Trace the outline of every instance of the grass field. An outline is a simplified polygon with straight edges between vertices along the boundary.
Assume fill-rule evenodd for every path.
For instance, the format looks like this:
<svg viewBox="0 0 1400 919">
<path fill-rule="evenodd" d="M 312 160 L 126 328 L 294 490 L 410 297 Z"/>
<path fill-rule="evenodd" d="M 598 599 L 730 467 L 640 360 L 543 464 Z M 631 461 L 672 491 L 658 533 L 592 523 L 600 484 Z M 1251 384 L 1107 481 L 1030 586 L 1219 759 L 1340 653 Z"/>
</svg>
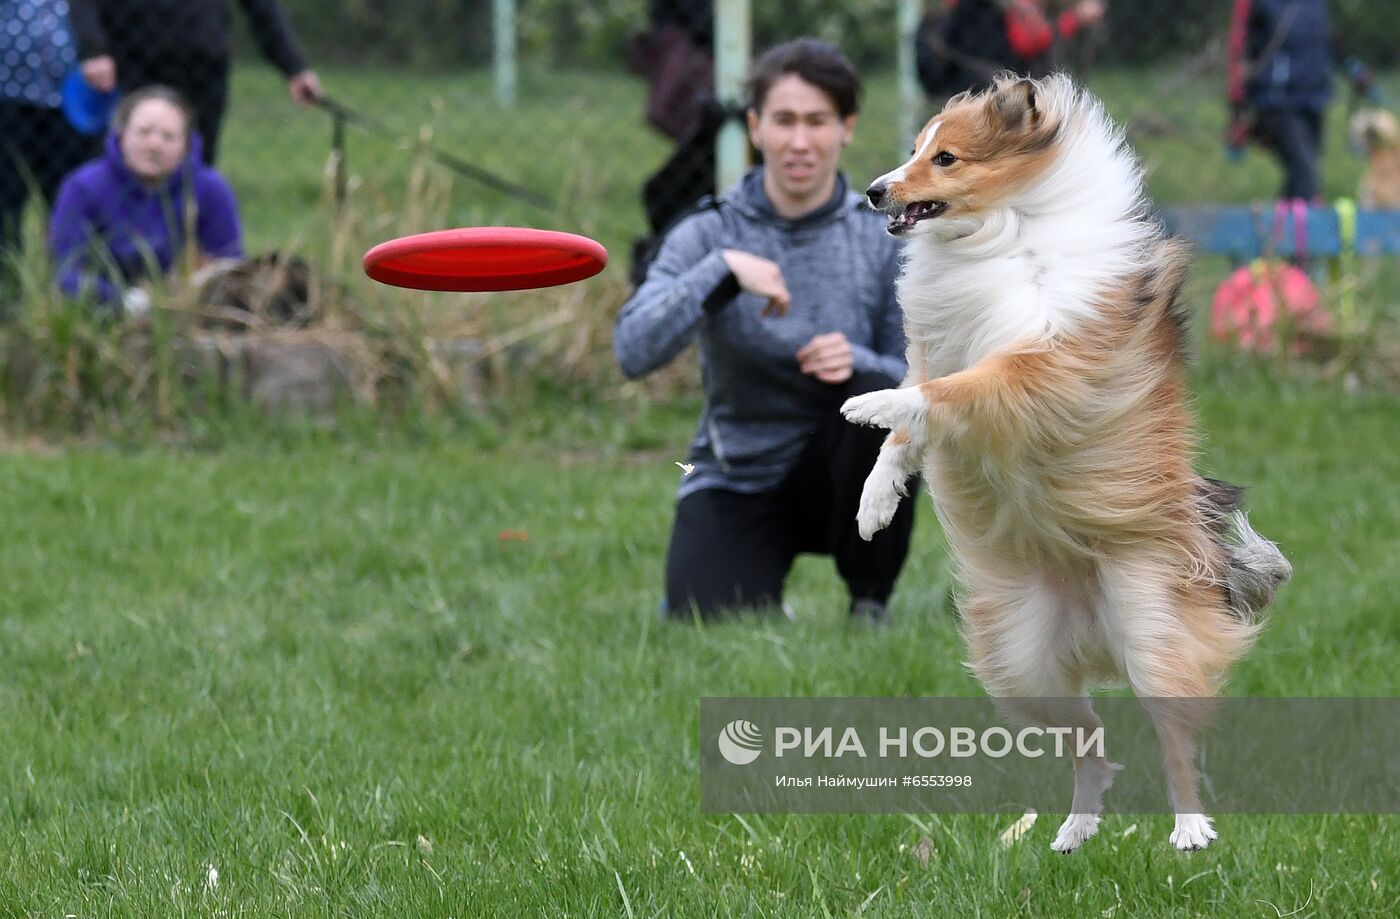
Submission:
<svg viewBox="0 0 1400 919">
<path fill-rule="evenodd" d="M 947 584 L 941 539 L 926 507 L 887 632 L 850 631 L 838 583 L 826 560 L 804 559 L 791 582 L 795 625 L 664 626 L 654 618 L 675 474 L 696 406 L 542 397 L 530 412 L 503 409 L 482 433 L 359 446 L 319 435 L 221 452 L 67 450 L 0 454 L 0 569 L 0 783 L 0 916 L 952 915 L 1249 915 L 1390 916 L 1400 907 L 1400 825 L 1393 816 L 1222 816 L 1222 839 L 1203 854 L 1179 855 L 1166 844 L 1170 818 L 1115 816 L 1082 852 L 1066 859 L 1047 850 L 1056 820 L 1048 817 L 1010 851 L 995 842 L 1008 816 L 739 817 L 698 814 L 697 701 L 703 695 L 977 695 L 943 599 Z M 1208 366 L 1199 373 L 1210 471 L 1252 484 L 1253 520 L 1291 553 L 1298 570 L 1260 644 L 1229 684 L 1233 694 L 1395 695 L 1400 633 L 1392 603 L 1400 587 L 1400 454 L 1386 447 L 1400 417 L 1395 401 Z M 502 530 L 525 530 L 529 541 L 500 540 Z"/>
<path fill-rule="evenodd" d="M 1400 913 L 1400 822 L 1393 816 L 1220 816 L 1221 840 L 1191 856 L 1168 847 L 1169 816 L 1109 816 L 1099 837 L 1069 859 L 1047 849 L 1060 815 L 1046 815 L 1020 844 L 1003 850 L 996 837 L 1017 816 L 702 816 L 698 802 L 698 701 L 706 695 L 977 696 L 945 598 L 949 582 L 941 535 L 926 503 L 887 631 L 850 630 L 830 562 L 804 558 L 788 584 L 797 622 L 680 627 L 657 622 L 661 566 L 677 475 L 699 406 L 692 395 L 663 402 L 611 377 L 599 388 L 522 383 L 464 424 L 346 425 L 335 430 L 234 428 L 165 445 L 0 443 L 0 916 L 1053 916 L 1391 916 Z M 1252 521 L 1287 550 L 1297 569 L 1256 649 L 1226 688 L 1235 695 L 1397 695 L 1400 578 L 1400 404 L 1392 394 L 1295 379 L 1210 352 L 1194 372 L 1210 473 L 1251 485 Z M 522 222 L 594 232 L 619 254 L 641 224 L 636 188 L 668 147 L 641 124 L 642 83 L 625 75 L 525 73 L 518 113 L 496 110 L 484 74 L 436 76 L 343 71 L 322 74 L 334 94 L 413 133 L 431 123 L 443 147 L 560 199 L 560 212 L 544 216 L 473 185 L 432 186 L 402 150 L 351 130 L 356 242 L 444 223 Z M 324 116 L 293 108 L 273 75 L 240 72 L 221 164 L 241 193 L 252 249 L 290 244 L 353 271 L 354 248 L 334 233 L 322 181 L 330 129 Z M 1119 112 L 1151 123 L 1141 147 L 1161 201 L 1262 201 L 1277 177 L 1256 153 L 1241 167 L 1223 161 L 1217 86 L 1105 73 L 1094 81 Z M 877 75 L 848 169 L 856 181 L 884 170 L 895 148 L 892 81 Z M 1345 154 L 1335 118 L 1326 179 L 1333 195 L 1352 188 L 1360 164 Z M 583 305 L 605 328 L 624 288 L 611 269 Z M 1395 311 L 1392 277 L 1370 288 L 1371 309 Z M 1222 266 L 1210 263 L 1190 288 L 1197 310 Z M 480 310 L 484 300 L 438 297 L 439 309 Z M 522 299 L 517 322 L 547 306 Z"/>
</svg>

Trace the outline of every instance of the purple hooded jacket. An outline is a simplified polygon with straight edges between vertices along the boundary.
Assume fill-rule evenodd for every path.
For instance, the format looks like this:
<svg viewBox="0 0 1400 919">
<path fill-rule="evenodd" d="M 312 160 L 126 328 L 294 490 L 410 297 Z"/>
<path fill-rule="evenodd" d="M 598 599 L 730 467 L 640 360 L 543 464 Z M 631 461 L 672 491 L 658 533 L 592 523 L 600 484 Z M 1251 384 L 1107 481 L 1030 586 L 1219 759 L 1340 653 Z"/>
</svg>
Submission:
<svg viewBox="0 0 1400 919">
<path fill-rule="evenodd" d="M 157 189 L 147 189 L 124 163 L 117 134 L 107 137 L 104 155 L 74 170 L 63 180 L 51 216 L 49 236 L 60 288 L 71 296 L 87 295 L 104 304 L 119 303 L 123 288 L 155 273 L 166 274 L 185 245 L 186 209 L 190 190 L 196 207 L 194 229 L 199 252 L 211 257 L 243 257 L 243 246 L 235 196 L 225 179 L 202 162 L 202 145 L 198 134 L 191 135 L 189 152 L 178 169 Z"/>
</svg>

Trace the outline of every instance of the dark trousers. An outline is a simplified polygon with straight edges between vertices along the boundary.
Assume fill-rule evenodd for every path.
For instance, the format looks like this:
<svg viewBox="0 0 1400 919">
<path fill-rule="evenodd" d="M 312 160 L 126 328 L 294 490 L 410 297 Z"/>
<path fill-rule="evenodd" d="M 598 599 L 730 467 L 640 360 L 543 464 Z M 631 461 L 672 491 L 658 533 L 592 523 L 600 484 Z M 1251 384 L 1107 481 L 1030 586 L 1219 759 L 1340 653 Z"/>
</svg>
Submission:
<svg viewBox="0 0 1400 919">
<path fill-rule="evenodd" d="M 195 110 L 196 127 L 202 138 L 204 162 L 212 166 L 216 161 L 222 123 L 227 104 L 230 63 L 228 59 L 192 52 L 141 56 L 133 55 L 129 60 L 118 60 L 118 77 L 123 93 L 152 84 L 162 84 L 178 90 Z"/>
<path fill-rule="evenodd" d="M 888 432 L 850 424 L 839 414 L 839 405 L 850 396 L 899 385 L 881 373 L 858 374 L 841 387 L 834 387 L 830 414 L 812 436 L 795 467 L 775 490 L 754 495 L 710 488 L 687 496 L 678 503 L 666 564 L 667 615 L 683 618 L 695 612 L 707 617 L 726 609 L 775 606 L 781 602 L 784 582 L 799 552 L 832 555 L 852 598 L 887 601 L 907 555 L 917 502 L 915 482 L 890 524 L 868 543 L 860 538 L 855 520 L 863 485 Z"/>
<path fill-rule="evenodd" d="M 1269 144 L 1284 170 L 1284 182 L 1280 197 L 1284 199 L 1296 198 L 1311 201 L 1318 197 L 1320 190 L 1319 178 L 1323 122 L 1323 113 L 1319 110 L 1288 108 L 1271 108 L 1257 111 L 1256 133 Z"/>
<path fill-rule="evenodd" d="M 51 205 L 63 178 L 72 170 L 98 153 L 99 139 L 81 135 L 69 125 L 59 110 L 0 101 L 0 257 L 18 246 L 20 221 L 32 188 L 37 189 L 47 204 Z"/>
</svg>

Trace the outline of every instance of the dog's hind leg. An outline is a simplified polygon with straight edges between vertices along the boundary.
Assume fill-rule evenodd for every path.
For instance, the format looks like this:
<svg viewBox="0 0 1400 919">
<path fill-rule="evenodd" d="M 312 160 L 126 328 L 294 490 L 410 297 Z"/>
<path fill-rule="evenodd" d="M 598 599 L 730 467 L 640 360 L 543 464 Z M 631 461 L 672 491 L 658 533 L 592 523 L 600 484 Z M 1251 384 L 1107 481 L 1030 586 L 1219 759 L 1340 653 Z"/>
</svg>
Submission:
<svg viewBox="0 0 1400 919">
<path fill-rule="evenodd" d="M 1161 563 L 1106 565 L 1101 572 L 1107 605 L 1103 613 L 1113 635 L 1115 650 L 1130 684 L 1152 720 L 1162 754 L 1170 802 L 1177 819 L 1169 841 L 1180 850 L 1199 850 L 1218 837 L 1209 817 L 1204 814 L 1199 794 L 1200 774 L 1196 766 L 1197 738 L 1214 710 L 1214 684 L 1213 677 L 1244 650 L 1253 631 L 1241 626 L 1226 609 L 1218 587 L 1201 584 L 1185 584 Z"/>
<path fill-rule="evenodd" d="M 1153 722 L 1161 749 L 1170 798 L 1175 814 L 1175 824 L 1169 840 L 1178 850 L 1193 851 L 1205 848 L 1217 835 L 1210 818 L 1204 814 L 1198 791 L 1200 776 L 1195 764 L 1197 749 L 1197 737 L 1208 715 L 1209 700 L 1190 698 L 1175 699 L 1149 698 L 1142 701 Z"/>
<path fill-rule="evenodd" d="M 1006 718 L 1019 724 L 1071 728 L 1071 738 L 1092 738 L 1104 728 L 1084 690 L 1085 680 L 1073 653 L 1083 611 L 1077 608 L 1078 599 L 1054 588 L 1046 577 L 1031 576 L 1024 585 L 982 591 L 967 604 L 966 614 L 973 665 Z M 1051 845 L 1055 852 L 1072 853 L 1098 831 L 1104 796 L 1120 766 L 1109 762 L 1100 743 L 1097 749 L 1075 757 L 1075 780 L 1070 812 Z"/>
<path fill-rule="evenodd" d="M 1104 794 L 1112 786 L 1114 775 L 1123 766 L 1109 762 L 1103 752 L 1102 733 L 1098 734 L 1097 752 L 1074 756 L 1075 776 L 1070 812 L 1060 827 L 1051 845 L 1052 850 L 1065 854 L 1073 852 L 1097 832 L 1104 803 Z M 1076 748 L 1081 738 L 1092 738 L 1104 728 L 1087 696 L 1077 697 L 1003 700 L 1002 708 L 1018 720 L 1041 726 L 1070 728 L 1071 750 Z"/>
</svg>

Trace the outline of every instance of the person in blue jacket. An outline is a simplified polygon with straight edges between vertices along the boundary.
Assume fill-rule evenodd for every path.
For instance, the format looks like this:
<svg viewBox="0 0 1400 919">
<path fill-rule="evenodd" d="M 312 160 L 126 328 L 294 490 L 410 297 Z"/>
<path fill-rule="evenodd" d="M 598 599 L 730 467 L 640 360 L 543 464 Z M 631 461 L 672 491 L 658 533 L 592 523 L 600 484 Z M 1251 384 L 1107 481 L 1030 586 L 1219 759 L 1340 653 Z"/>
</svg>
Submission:
<svg viewBox="0 0 1400 919">
<path fill-rule="evenodd" d="M 1231 40 L 1230 96 L 1237 113 L 1248 108 L 1254 114 L 1253 134 L 1276 155 L 1285 173 L 1280 198 L 1315 202 L 1320 196 L 1320 163 L 1323 140 L 1324 113 L 1333 93 L 1332 80 L 1335 63 L 1332 34 L 1325 0 L 1236 0 L 1232 11 Z"/>
<path fill-rule="evenodd" d="M 62 291 L 74 297 L 88 297 L 116 311 L 141 312 L 149 303 L 139 282 L 168 273 L 187 243 L 187 232 L 192 230 L 199 260 L 243 257 L 243 243 L 235 195 L 223 177 L 202 162 L 199 135 L 191 131 L 193 116 L 181 96 L 171 88 L 153 85 L 125 96 L 115 115 L 104 156 L 82 166 L 64 179 L 50 220 L 50 243 Z"/>
<path fill-rule="evenodd" d="M 880 621 L 908 550 L 915 501 L 904 501 L 891 526 L 867 542 L 860 538 L 855 521 L 862 485 L 878 454 L 883 432 L 846 423 L 838 409 L 848 396 L 899 385 L 906 371 L 902 317 L 894 294 L 900 251 L 882 216 L 864 207 L 838 169 L 839 156 L 854 133 L 861 81 L 838 49 L 808 37 L 777 46 L 756 61 L 750 85 L 749 136 L 765 160 L 716 202 L 678 223 L 667 235 L 642 284 L 623 307 L 614 330 L 615 354 L 626 377 L 638 378 L 669 362 L 698 340 L 706 404 L 687 461 L 695 468 L 682 477 L 666 563 L 666 615 L 706 617 L 731 608 L 780 607 L 784 581 L 798 553 L 831 554 L 849 591 L 852 616 Z"/>
</svg>

